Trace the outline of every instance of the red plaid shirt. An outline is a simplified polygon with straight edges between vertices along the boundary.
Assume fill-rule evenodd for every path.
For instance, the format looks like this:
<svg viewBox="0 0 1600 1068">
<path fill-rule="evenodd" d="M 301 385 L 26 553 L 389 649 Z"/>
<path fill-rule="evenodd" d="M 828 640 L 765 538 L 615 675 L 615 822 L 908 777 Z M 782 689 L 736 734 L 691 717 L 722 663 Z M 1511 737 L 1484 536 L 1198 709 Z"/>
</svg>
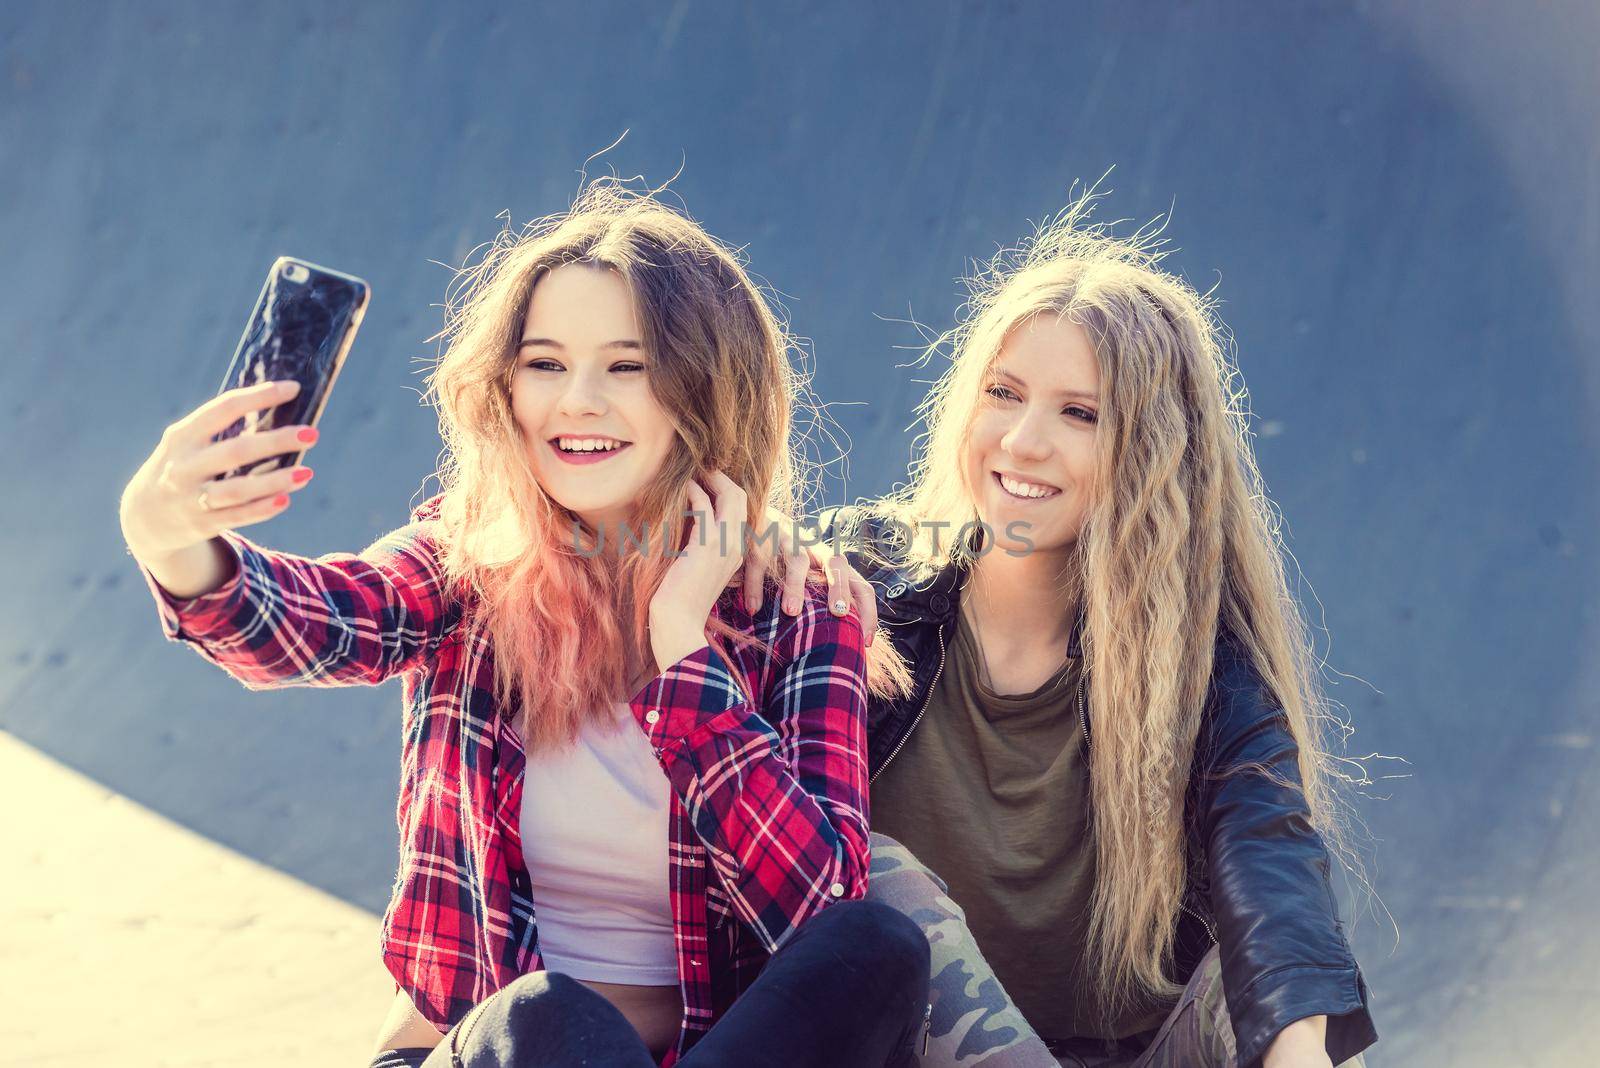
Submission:
<svg viewBox="0 0 1600 1068">
<path fill-rule="evenodd" d="M 522 741 L 494 701 L 492 651 L 486 638 L 466 642 L 460 601 L 446 596 L 433 551 L 437 496 L 415 509 L 411 522 L 358 553 L 333 553 L 313 559 L 267 549 L 232 531 L 220 535 L 238 557 L 238 573 L 220 588 L 193 600 L 175 600 L 143 569 L 169 640 L 182 642 L 254 691 L 292 686 L 375 685 L 401 675 L 405 703 L 398 817 L 400 865 L 381 931 L 385 964 L 423 1016 L 444 1033 L 475 1005 L 520 975 L 543 968 L 519 829 L 524 760 Z M 717 615 L 772 647 L 737 651 L 733 665 L 707 646 L 671 665 L 628 702 L 673 788 L 669 882 L 684 1013 L 676 1046 L 661 1063 L 670 1066 L 729 1008 L 774 952 L 807 919 L 833 901 L 864 896 L 869 862 L 864 663 L 859 617 L 836 618 L 811 596 L 798 618 L 777 613 L 774 596 L 754 621 L 743 608 L 742 594 L 732 590 L 718 602 Z M 760 706 L 742 700 L 730 673 L 738 671 Z"/>
</svg>

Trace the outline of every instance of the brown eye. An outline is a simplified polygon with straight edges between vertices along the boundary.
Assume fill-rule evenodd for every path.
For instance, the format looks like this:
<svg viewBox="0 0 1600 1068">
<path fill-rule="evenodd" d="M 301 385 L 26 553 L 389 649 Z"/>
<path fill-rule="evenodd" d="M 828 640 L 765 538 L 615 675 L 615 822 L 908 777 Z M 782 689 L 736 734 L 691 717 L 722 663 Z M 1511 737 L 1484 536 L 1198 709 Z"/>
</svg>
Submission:
<svg viewBox="0 0 1600 1068">
<path fill-rule="evenodd" d="M 1084 422 L 1092 424 L 1097 422 L 1097 413 L 1084 407 L 1074 405 L 1064 409 L 1064 414 L 1067 414 Z"/>
</svg>

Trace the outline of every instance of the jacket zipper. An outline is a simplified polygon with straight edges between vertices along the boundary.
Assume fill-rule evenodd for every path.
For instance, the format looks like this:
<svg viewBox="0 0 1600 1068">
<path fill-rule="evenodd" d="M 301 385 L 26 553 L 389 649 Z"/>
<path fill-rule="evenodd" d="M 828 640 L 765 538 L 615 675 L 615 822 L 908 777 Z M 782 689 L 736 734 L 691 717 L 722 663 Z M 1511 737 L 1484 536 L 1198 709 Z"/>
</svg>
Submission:
<svg viewBox="0 0 1600 1068">
<path fill-rule="evenodd" d="M 924 702 L 916 717 L 876 773 L 869 777 L 869 786 L 886 768 L 904 746 L 928 708 L 934 688 L 942 672 L 945 663 L 946 653 L 944 637 L 944 624 L 940 624 L 938 631 L 940 654 L 939 665 L 930 681 Z"/>
<path fill-rule="evenodd" d="M 1213 944 L 1219 944 L 1215 931 L 1211 923 L 1202 915 L 1189 907 L 1186 903 L 1180 902 L 1180 909 L 1190 914 L 1200 921 L 1206 930 L 1209 938 Z"/>
<path fill-rule="evenodd" d="M 1080 679 L 1077 690 L 1077 705 L 1086 754 L 1089 750 L 1091 745 L 1085 705 L 1086 671 L 1080 671 Z"/>
</svg>

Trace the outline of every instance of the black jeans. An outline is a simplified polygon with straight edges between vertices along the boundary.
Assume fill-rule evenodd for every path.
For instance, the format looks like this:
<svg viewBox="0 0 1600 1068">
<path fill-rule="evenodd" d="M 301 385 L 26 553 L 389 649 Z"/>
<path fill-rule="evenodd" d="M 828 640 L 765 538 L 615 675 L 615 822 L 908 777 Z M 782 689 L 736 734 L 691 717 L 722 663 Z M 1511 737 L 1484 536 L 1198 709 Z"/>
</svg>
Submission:
<svg viewBox="0 0 1600 1068">
<path fill-rule="evenodd" d="M 806 922 L 769 961 L 755 982 L 679 1063 L 685 1068 L 736 1068 L 756 1064 L 786 1068 L 914 1068 L 922 1039 L 929 985 L 930 947 L 922 931 L 901 913 L 875 902 L 853 901 L 833 904 Z M 651 1068 L 656 1062 L 626 1019 L 605 999 L 562 973 L 537 972 L 522 976 L 481 1003 L 434 1049 L 396 1049 L 380 1054 L 370 1068 L 536 1068 L 592 1065 L 607 1068 Z"/>
</svg>

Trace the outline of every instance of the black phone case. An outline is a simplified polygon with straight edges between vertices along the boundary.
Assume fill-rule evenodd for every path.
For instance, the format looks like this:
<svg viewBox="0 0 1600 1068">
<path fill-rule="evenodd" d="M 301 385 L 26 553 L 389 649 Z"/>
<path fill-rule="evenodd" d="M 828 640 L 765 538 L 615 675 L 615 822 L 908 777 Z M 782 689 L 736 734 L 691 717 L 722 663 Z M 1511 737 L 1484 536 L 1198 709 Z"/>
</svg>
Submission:
<svg viewBox="0 0 1600 1068">
<path fill-rule="evenodd" d="M 366 310 L 371 288 L 365 280 L 290 257 L 280 257 L 273 265 L 218 393 L 271 381 L 294 379 L 302 386 L 295 398 L 273 408 L 250 412 L 214 438 L 218 442 L 246 432 L 262 432 L 293 424 L 316 425 Z M 305 449 L 296 452 L 276 455 L 228 472 L 227 476 L 268 472 L 297 464 Z"/>
</svg>

